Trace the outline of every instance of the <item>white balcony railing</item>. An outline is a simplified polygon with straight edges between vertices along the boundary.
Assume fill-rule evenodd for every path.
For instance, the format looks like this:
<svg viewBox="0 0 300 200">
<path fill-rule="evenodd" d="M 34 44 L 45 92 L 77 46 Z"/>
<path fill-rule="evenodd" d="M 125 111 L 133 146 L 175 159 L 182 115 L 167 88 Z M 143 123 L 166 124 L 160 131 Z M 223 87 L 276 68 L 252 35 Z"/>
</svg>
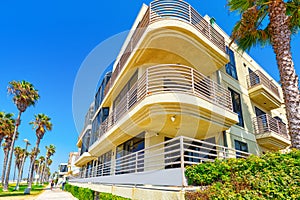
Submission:
<svg viewBox="0 0 300 200">
<path fill-rule="evenodd" d="M 92 177 L 98 177 L 119 175 L 124 174 L 141 173 L 149 171 L 153 171 L 178 168 L 181 169 L 182 177 L 184 179 L 184 170 L 185 166 L 190 165 L 213 161 L 216 159 L 239 158 L 247 158 L 250 154 L 246 152 L 237 150 L 212 143 L 211 143 L 182 136 L 180 136 L 133 153 L 127 152 L 128 154 L 104 163 L 100 163 L 97 161 L 87 167 L 81 169 L 80 174 L 81 182 L 85 182 L 84 178 L 87 178 L 86 182 L 90 182 Z M 101 182 L 101 179 L 95 179 L 93 180 Z M 126 184 L 126 181 L 122 184 Z"/>
<path fill-rule="evenodd" d="M 186 66 L 173 64 L 165 64 L 149 67 L 146 71 L 114 108 L 104 122 L 100 126 L 97 133 L 98 139 L 111 128 L 112 128 L 117 121 L 125 114 L 129 112 L 136 104 L 148 96 L 165 93 L 179 93 L 192 95 L 205 100 L 228 111 L 232 111 L 232 104 L 230 92 L 222 86 L 213 81 L 192 68 Z"/>
<path fill-rule="evenodd" d="M 265 115 L 261 115 L 257 117 L 253 118 L 253 122 L 254 126 L 255 134 L 258 135 L 270 132 L 274 132 L 274 133 L 283 137 L 287 139 L 289 139 L 289 137 L 286 125 L 282 122 L 266 114 Z"/>
</svg>

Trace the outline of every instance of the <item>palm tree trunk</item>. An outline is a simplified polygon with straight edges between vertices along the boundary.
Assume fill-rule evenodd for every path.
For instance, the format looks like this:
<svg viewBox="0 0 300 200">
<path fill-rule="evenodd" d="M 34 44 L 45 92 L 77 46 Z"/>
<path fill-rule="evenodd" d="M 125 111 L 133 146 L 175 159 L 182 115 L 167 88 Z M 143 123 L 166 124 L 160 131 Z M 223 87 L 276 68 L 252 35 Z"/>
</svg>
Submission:
<svg viewBox="0 0 300 200">
<path fill-rule="evenodd" d="M 13 180 L 15 180 L 15 177 L 17 165 L 17 159 L 15 159 L 15 164 L 14 169 Z"/>
<path fill-rule="evenodd" d="M 42 165 L 41 168 L 39 176 L 39 181 L 38 179 L 39 186 L 41 184 L 42 180 L 43 173 L 45 166 L 46 165 Z"/>
<path fill-rule="evenodd" d="M 2 173 L 1 184 L 4 185 L 5 175 L 7 164 L 8 156 L 8 152 L 6 149 L 4 152 L 4 160 L 3 164 Z"/>
<path fill-rule="evenodd" d="M 31 165 L 33 164 L 34 166 L 34 159 L 33 161 L 30 157 L 31 160 L 30 161 L 28 173 L 27 179 L 27 183 L 29 183 L 29 179 L 31 171 Z"/>
<path fill-rule="evenodd" d="M 15 187 L 15 191 L 16 189 L 18 192 L 19 189 L 19 185 L 22 180 L 22 173 L 25 162 L 25 156 L 27 155 L 24 155 L 23 159 L 22 157 L 21 165 L 18 171 L 19 172 L 18 175 L 17 182 Z M 26 154 L 26 151 L 25 152 Z"/>
<path fill-rule="evenodd" d="M 269 13 L 270 23 L 269 30 L 271 37 L 271 43 L 276 56 L 276 59 L 280 74 L 280 79 L 282 86 L 283 93 L 283 97 L 285 102 L 287 119 L 289 128 L 289 133 L 291 137 L 292 148 L 300 149 L 300 98 L 298 86 L 298 77 L 296 74 L 294 66 L 292 59 L 290 43 L 291 39 L 291 32 L 289 29 L 289 18 L 286 14 L 286 9 L 285 4 L 283 0 L 273 0 L 269 6 Z"/>
<path fill-rule="evenodd" d="M 47 167 L 48 157 L 46 157 L 45 161 L 45 165 L 42 171 L 41 176 L 41 182 L 39 183 L 44 184 L 44 179 L 45 171 Z"/>
<path fill-rule="evenodd" d="M 7 172 L 6 170 L 5 181 L 3 187 L 3 191 L 8 191 L 8 187 L 10 171 L 11 168 L 12 158 L 14 146 L 16 136 L 19 124 L 20 124 L 21 112 L 20 110 L 18 116 L 18 117 L 16 121 L 15 128 L 13 136 L 11 145 L 10 145 L 8 161 Z"/>
<path fill-rule="evenodd" d="M 32 186 L 33 178 L 34 166 L 34 162 L 32 162 L 30 166 L 30 173 L 28 185 L 27 192 L 26 189 L 24 193 L 26 194 L 30 194 L 30 191 Z M 38 149 L 40 141 L 40 138 L 37 138 L 35 150 L 37 151 Z M 35 161 L 37 156 L 37 152 L 36 152 L 34 156 L 33 161 Z"/>
</svg>

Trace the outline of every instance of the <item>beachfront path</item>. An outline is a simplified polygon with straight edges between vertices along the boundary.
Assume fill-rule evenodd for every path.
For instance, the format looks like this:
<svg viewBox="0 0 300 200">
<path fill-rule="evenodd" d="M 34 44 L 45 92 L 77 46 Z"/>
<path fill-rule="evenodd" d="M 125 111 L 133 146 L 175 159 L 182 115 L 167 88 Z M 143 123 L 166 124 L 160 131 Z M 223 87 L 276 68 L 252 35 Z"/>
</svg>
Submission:
<svg viewBox="0 0 300 200">
<path fill-rule="evenodd" d="M 36 200 L 76 200 L 78 199 L 74 197 L 68 192 L 63 191 L 59 188 L 54 188 L 51 190 L 47 187 L 45 191 L 36 198 Z"/>
</svg>

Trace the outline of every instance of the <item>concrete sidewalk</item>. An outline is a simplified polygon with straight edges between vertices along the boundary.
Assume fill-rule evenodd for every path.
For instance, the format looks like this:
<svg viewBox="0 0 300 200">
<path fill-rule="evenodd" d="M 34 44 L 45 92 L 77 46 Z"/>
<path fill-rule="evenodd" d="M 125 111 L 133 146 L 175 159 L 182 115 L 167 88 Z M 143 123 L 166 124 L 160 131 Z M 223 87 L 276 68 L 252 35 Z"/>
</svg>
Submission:
<svg viewBox="0 0 300 200">
<path fill-rule="evenodd" d="M 68 192 L 62 191 L 59 187 L 55 188 L 54 187 L 51 191 L 50 188 L 51 187 L 47 187 L 44 192 L 37 197 L 36 200 L 76 200 L 78 199 L 74 197 Z"/>
</svg>

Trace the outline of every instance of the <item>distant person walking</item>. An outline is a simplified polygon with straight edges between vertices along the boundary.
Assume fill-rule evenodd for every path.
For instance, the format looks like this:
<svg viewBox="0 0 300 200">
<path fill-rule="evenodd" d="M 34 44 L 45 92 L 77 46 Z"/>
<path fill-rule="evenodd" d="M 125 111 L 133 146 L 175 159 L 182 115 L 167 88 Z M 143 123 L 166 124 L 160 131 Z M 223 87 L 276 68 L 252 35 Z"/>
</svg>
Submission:
<svg viewBox="0 0 300 200">
<path fill-rule="evenodd" d="M 56 178 L 55 181 L 55 186 L 57 187 L 58 182 L 58 178 Z"/>
<path fill-rule="evenodd" d="M 54 185 L 54 181 L 52 179 L 51 184 L 51 190 L 52 190 Z"/>
<path fill-rule="evenodd" d="M 62 184 L 62 189 L 63 191 L 66 183 L 66 179 L 64 177 Z"/>
</svg>

